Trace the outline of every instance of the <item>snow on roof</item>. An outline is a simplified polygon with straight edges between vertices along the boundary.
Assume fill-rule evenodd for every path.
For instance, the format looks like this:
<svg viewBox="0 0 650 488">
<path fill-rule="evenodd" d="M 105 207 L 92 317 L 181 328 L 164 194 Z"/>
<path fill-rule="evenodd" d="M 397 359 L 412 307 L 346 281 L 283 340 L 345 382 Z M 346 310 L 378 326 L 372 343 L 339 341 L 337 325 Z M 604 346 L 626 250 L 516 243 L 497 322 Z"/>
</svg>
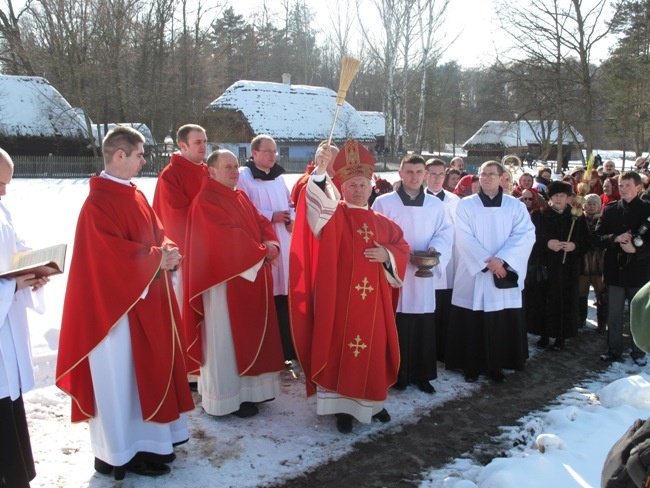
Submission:
<svg viewBox="0 0 650 488">
<path fill-rule="evenodd" d="M 506 148 L 525 146 L 529 144 L 539 144 L 539 140 L 544 138 L 541 134 L 546 134 L 551 130 L 550 140 L 554 142 L 557 138 L 557 121 L 530 121 L 520 120 L 518 121 L 488 121 L 468 140 L 462 145 L 465 149 L 484 146 L 493 146 Z M 562 143 L 570 145 L 574 143 L 574 140 L 566 127 Z M 584 142 L 583 136 L 574 129 L 573 130 L 580 144 Z"/>
<path fill-rule="evenodd" d="M 377 137 L 383 137 L 385 134 L 385 117 L 383 112 L 371 111 L 358 111 L 358 113 L 365 122 L 371 132 Z"/>
<path fill-rule="evenodd" d="M 49 82 L 41 77 L 14 76 L 2 75 L 0 79 L 0 134 L 10 137 L 15 136 L 89 138 L 83 118 Z"/>
<path fill-rule="evenodd" d="M 107 126 L 109 131 L 118 126 L 125 126 L 130 127 L 140 132 L 145 138 L 144 146 L 155 146 L 156 142 L 150 129 L 145 123 L 110 123 L 105 125 L 103 124 L 93 124 L 93 133 L 95 138 L 98 142 L 99 145 L 104 137 L 107 131 L 105 133 L 105 127 Z"/>
<path fill-rule="evenodd" d="M 336 92 L 328 88 L 302 85 L 294 85 L 279 83 L 241 80 L 231 85 L 224 93 L 207 107 L 205 111 L 233 110 L 242 114 L 254 134 L 269 134 L 277 141 L 288 142 L 311 142 L 326 139 L 329 135 L 336 108 Z M 339 140 L 353 138 L 361 142 L 375 142 L 375 136 L 355 109 L 349 103 L 345 102 L 340 108 L 333 138 Z"/>
</svg>

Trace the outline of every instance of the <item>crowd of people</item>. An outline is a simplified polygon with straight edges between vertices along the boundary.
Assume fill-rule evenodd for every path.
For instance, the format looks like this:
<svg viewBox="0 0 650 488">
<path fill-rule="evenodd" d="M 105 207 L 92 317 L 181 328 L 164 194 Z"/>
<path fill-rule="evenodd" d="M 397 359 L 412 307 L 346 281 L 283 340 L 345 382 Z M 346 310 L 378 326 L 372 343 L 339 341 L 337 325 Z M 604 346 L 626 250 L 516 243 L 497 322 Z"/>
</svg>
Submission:
<svg viewBox="0 0 650 488">
<path fill-rule="evenodd" d="M 508 380 L 504 370 L 522 370 L 529 355 L 527 333 L 539 335 L 538 347 L 562 351 L 586 321 L 590 286 L 595 290 L 598 331 L 608 335 L 602 361 L 620 361 L 624 352 L 623 307 L 650 278 L 650 243 L 645 244 L 650 212 L 642 187 L 648 166 L 637 160 L 635 171 L 618 174 L 611 160 L 600 171 L 577 168 L 557 182 L 547 166 L 514 179 L 499 161 L 483 162 L 476 175 L 467 174 L 461 157 L 446 161 L 410 153 L 400 161 L 399 180 L 394 186 L 374 174 L 375 159 L 361 144 L 349 139 L 342 147 L 323 141 L 308 168 L 291 190 L 286 186 L 273 137 L 261 134 L 251 141 L 251 156 L 241 168 L 235 154 L 220 148 L 208 155 L 206 131 L 191 123 L 177 131 L 178 151 L 159 175 L 152 206 L 132 181 L 144 164 L 144 137 L 129 127 L 115 127 L 103 140 L 104 171 L 90 179 L 90 192 L 79 215 L 64 305 L 55 383 L 72 398 L 72 422 L 88 421 L 95 471 L 121 480 L 129 473 L 155 477 L 169 473 L 175 447 L 190 439 L 185 413 L 195 408 L 191 390 L 195 390 L 207 415 L 246 418 L 259 414 L 265 404 L 282 394 L 280 373 L 303 371 L 307 396 L 316 395 L 316 415 L 333 415 L 339 433 L 351 433 L 355 423 L 390 422 L 384 403 L 391 388 L 434 394 L 439 362 L 474 383 L 482 374 L 497 384 Z M 3 323 L 0 327 L 0 486 L 26 487 L 35 474 L 22 397 L 33 385 L 25 307 L 36 307 L 47 279 L 31 273 L 0 281 Z M 9 211 L 0 202 L 4 265 L 25 245 L 15 234 Z M 0 198 L 14 175 L 10 155 L 0 150 Z M 645 354 L 632 342 L 630 355 L 637 365 L 645 365 Z"/>
</svg>

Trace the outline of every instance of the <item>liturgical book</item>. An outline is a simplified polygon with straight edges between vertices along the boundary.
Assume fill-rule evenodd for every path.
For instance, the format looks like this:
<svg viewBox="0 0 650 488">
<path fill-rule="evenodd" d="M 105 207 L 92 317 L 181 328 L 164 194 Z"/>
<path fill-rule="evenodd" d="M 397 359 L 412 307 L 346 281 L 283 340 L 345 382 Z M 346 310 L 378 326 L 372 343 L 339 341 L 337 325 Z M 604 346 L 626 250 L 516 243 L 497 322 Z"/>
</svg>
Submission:
<svg viewBox="0 0 650 488">
<path fill-rule="evenodd" d="M 60 244 L 53 246 L 41 249 L 19 252 L 15 253 L 12 258 L 10 269 L 0 272 L 0 278 L 10 278 L 26 274 L 35 274 L 38 278 L 63 273 L 65 262 L 67 244 Z"/>
</svg>

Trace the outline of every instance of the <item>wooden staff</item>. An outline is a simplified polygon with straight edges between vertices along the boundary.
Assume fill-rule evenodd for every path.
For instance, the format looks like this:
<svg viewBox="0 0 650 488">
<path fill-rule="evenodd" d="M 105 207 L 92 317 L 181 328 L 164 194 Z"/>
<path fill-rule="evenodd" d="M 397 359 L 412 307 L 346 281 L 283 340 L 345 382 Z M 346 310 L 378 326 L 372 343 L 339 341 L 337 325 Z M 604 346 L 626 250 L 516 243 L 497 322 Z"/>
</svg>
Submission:
<svg viewBox="0 0 650 488">
<path fill-rule="evenodd" d="M 572 223 L 568 237 L 566 242 L 570 242 L 570 241 L 575 224 L 578 218 L 582 215 L 583 211 L 582 210 L 582 206 L 580 200 L 584 200 L 584 198 L 580 199 L 578 196 L 576 199 L 576 205 L 571 209 L 572 219 Z M 567 251 L 565 249 L 563 257 L 562 264 L 565 264 L 566 259 L 567 255 Z"/>
<path fill-rule="evenodd" d="M 332 138 L 339 112 L 339 110 L 345 101 L 348 89 L 360 66 L 360 61 L 352 57 L 344 56 L 342 61 L 342 65 L 339 86 L 336 101 L 337 105 L 330 133 L 328 139 L 328 145 L 331 144 Z"/>
</svg>

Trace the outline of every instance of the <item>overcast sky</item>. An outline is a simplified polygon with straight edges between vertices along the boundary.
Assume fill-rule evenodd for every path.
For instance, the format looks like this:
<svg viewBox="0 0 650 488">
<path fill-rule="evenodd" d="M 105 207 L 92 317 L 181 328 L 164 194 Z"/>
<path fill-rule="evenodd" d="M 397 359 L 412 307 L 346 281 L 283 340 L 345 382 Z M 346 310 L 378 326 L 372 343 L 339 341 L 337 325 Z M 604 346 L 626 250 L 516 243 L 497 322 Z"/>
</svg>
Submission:
<svg viewBox="0 0 650 488">
<path fill-rule="evenodd" d="M 451 0 L 448 9 L 447 20 L 445 24 L 446 38 L 451 40 L 457 37 L 456 41 L 450 46 L 444 55 L 442 61 L 457 60 L 463 67 L 487 66 L 496 59 L 495 50 L 509 44 L 509 40 L 500 30 L 498 20 L 495 13 L 495 0 Z M 335 2 L 319 0 L 304 0 L 323 22 L 316 21 L 319 29 L 326 30 L 330 22 L 330 14 L 329 10 Z M 238 14 L 246 14 L 260 9 L 265 0 L 228 0 Z M 612 41 L 608 44 L 603 43 L 592 58 L 595 63 L 606 57 L 608 48 Z M 276 0 L 267 0 L 267 5 L 272 10 L 276 9 L 279 4 Z M 583 6 L 593 5 L 598 0 L 583 0 Z M 354 5 L 354 1 L 349 1 L 350 5 Z"/>
</svg>

